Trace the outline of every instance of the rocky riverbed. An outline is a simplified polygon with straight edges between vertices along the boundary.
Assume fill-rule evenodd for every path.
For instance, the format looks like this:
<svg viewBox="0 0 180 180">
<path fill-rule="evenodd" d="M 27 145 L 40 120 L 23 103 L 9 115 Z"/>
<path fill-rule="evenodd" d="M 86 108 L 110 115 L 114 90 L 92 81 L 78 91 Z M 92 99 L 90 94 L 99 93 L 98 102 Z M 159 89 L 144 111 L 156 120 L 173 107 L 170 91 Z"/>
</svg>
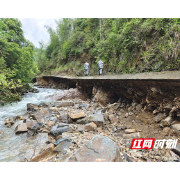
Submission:
<svg viewBox="0 0 180 180">
<path fill-rule="evenodd" d="M 179 134 L 178 129 L 174 128 L 170 118 L 166 114 L 160 113 L 151 113 L 139 103 L 132 102 L 125 98 L 119 98 L 116 102 L 105 104 L 98 102 L 98 95 L 94 98 L 88 99 L 88 97 L 77 89 L 71 89 L 62 91 L 46 96 L 46 98 L 50 99 L 50 102 L 33 103 L 27 103 L 27 110 L 24 114 L 4 119 L 6 127 L 14 131 L 16 137 L 21 136 L 25 136 L 26 137 L 18 149 L 19 150 L 13 161 L 25 161 L 72 162 L 162 162 L 179 162 L 180 145 L 178 142 L 177 149 L 169 149 L 135 150 L 130 149 L 132 138 L 179 139 Z M 3 132 L 0 132 L 0 136 L 3 136 Z"/>
</svg>

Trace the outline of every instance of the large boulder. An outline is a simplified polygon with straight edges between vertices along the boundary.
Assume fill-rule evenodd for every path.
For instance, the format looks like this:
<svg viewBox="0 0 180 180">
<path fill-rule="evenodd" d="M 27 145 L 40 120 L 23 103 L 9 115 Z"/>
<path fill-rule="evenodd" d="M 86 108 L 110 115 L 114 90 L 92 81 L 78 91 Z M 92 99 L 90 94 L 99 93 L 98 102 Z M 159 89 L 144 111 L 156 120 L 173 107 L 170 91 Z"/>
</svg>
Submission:
<svg viewBox="0 0 180 180">
<path fill-rule="evenodd" d="M 50 132 L 55 136 L 61 135 L 63 132 L 71 131 L 71 129 L 68 124 L 62 123 L 60 123 L 56 125 L 52 127 L 52 128 Z"/>
<path fill-rule="evenodd" d="M 106 136 L 96 135 L 82 147 L 75 152 L 73 156 L 68 159 L 67 161 L 72 162 L 74 161 L 79 162 L 96 162 L 100 161 L 107 162 L 119 162 L 120 158 L 120 152 L 116 143 Z"/>
<path fill-rule="evenodd" d="M 54 150 L 53 152 L 54 148 L 54 144 L 51 143 L 47 145 L 43 148 L 42 147 L 42 151 L 41 149 L 38 154 L 37 154 L 32 158 L 30 162 L 38 162 L 44 159 L 44 158 L 48 158 L 50 156 L 54 154 Z"/>
<path fill-rule="evenodd" d="M 47 146 L 48 137 L 48 133 L 38 133 L 38 134 L 29 138 L 23 143 L 19 149 L 19 154 L 12 160 L 13 162 L 25 161 L 38 161 L 40 160 L 40 156 L 37 154 L 42 154 Z M 50 154 L 50 152 L 48 149 L 47 153 Z M 36 157 L 38 156 L 39 158 Z"/>
</svg>

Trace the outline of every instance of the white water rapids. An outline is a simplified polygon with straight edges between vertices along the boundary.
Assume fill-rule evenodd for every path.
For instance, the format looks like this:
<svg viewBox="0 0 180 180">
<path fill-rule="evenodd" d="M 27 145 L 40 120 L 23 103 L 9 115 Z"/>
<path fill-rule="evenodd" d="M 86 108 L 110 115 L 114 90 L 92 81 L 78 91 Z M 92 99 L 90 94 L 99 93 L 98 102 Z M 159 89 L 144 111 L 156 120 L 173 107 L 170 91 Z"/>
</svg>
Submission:
<svg viewBox="0 0 180 180">
<path fill-rule="evenodd" d="M 14 161 L 14 158 L 18 155 L 19 155 L 21 145 L 27 140 L 27 135 L 26 133 L 18 135 L 15 134 L 13 128 L 7 128 L 4 124 L 5 119 L 7 118 L 25 114 L 27 109 L 27 103 L 31 103 L 38 104 L 42 102 L 50 102 L 50 100 L 46 98 L 49 95 L 51 95 L 57 92 L 63 90 L 49 89 L 41 88 L 37 88 L 39 91 L 39 93 L 30 93 L 30 92 L 24 95 L 22 100 L 21 101 L 10 104 L 8 104 L 4 106 L 0 106 L 0 161 Z"/>
</svg>

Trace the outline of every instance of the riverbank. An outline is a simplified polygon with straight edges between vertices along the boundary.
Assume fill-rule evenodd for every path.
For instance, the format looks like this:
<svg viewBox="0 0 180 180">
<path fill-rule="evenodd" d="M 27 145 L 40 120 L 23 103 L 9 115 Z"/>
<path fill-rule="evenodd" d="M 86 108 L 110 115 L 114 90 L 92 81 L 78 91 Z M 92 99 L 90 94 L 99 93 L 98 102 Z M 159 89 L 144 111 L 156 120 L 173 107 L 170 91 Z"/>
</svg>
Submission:
<svg viewBox="0 0 180 180">
<path fill-rule="evenodd" d="M 130 162 L 144 162 L 179 161 L 179 156 L 171 149 L 133 150 L 130 149 L 132 138 L 145 138 L 168 139 L 179 139 L 179 132 L 169 127 L 162 127 L 154 120 L 162 120 L 166 117 L 156 114 L 148 113 L 141 104 L 131 102 L 126 98 L 122 98 L 111 104 L 102 105 L 96 98 L 88 98 L 86 95 L 75 88 L 54 93 L 45 97 L 54 102 L 33 104 L 29 102 L 27 105 L 27 112 L 22 116 L 11 118 L 6 120 L 6 125 L 16 133 L 16 137 L 24 135 L 28 138 L 20 145 L 21 153 L 15 157 L 14 161 L 34 161 L 67 162 L 71 161 L 80 162 L 91 161 L 102 162 L 107 161 Z"/>
<path fill-rule="evenodd" d="M 23 95 L 26 93 L 31 92 L 36 93 L 38 92 L 37 89 L 33 88 L 31 85 L 27 84 L 21 84 L 17 85 L 18 84 L 14 85 L 9 85 L 9 86 L 5 88 L 1 87 L 0 90 L 0 106 L 3 106 L 9 103 L 17 102 L 21 100 Z"/>
</svg>

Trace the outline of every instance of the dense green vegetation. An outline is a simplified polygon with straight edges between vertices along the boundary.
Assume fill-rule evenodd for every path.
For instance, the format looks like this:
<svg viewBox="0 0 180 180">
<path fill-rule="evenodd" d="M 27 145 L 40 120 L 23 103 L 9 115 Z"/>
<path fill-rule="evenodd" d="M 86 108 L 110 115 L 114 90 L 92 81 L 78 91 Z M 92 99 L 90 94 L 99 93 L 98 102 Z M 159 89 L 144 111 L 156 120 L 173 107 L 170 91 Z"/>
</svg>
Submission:
<svg viewBox="0 0 180 180">
<path fill-rule="evenodd" d="M 176 70 L 180 68 L 180 53 L 179 49 L 180 41 L 179 42 L 180 34 L 180 19 L 156 18 L 128 18 L 89 18 L 69 19 L 68 18 L 57 21 L 57 26 L 55 30 L 50 27 L 46 27 L 50 36 L 50 40 L 49 44 L 45 46 L 43 42 L 40 43 L 41 47 L 36 52 L 36 58 L 38 63 L 38 67 L 41 73 L 48 74 L 59 74 L 66 73 L 70 74 L 83 75 L 83 65 L 86 60 L 88 60 L 91 68 L 90 72 L 92 76 L 97 73 L 97 67 L 96 62 L 101 58 L 104 62 L 105 65 L 104 70 L 104 74 L 125 73 L 130 73 L 169 70 Z"/>
<path fill-rule="evenodd" d="M 40 41 L 40 48 L 34 48 L 33 44 L 24 38 L 21 22 L 17 19 L 0 18 L 0 102 L 9 102 L 20 99 L 21 93 L 28 88 L 28 84 L 38 71 L 42 74 L 68 74 L 82 76 L 83 74 L 83 66 L 86 60 L 90 63 L 90 75 L 97 75 L 97 61 L 101 58 L 104 62 L 104 67 L 103 74 L 131 73 L 170 70 L 179 70 L 180 66 L 180 52 L 179 48 L 180 28 L 180 19 L 174 18 L 108 18 L 81 18 L 75 19 L 65 18 L 56 22 L 56 30 L 46 25 L 46 28 L 50 36 L 50 40 L 47 45 Z"/>
<path fill-rule="evenodd" d="M 21 99 L 21 93 L 25 91 L 29 88 L 28 84 L 35 75 L 37 72 L 37 65 L 35 64 L 34 55 L 34 45 L 23 37 L 23 31 L 21 28 L 21 23 L 18 19 L 8 18 L 0 18 L 0 104 L 4 104 L 5 102 L 9 102 L 16 101 Z"/>
</svg>

